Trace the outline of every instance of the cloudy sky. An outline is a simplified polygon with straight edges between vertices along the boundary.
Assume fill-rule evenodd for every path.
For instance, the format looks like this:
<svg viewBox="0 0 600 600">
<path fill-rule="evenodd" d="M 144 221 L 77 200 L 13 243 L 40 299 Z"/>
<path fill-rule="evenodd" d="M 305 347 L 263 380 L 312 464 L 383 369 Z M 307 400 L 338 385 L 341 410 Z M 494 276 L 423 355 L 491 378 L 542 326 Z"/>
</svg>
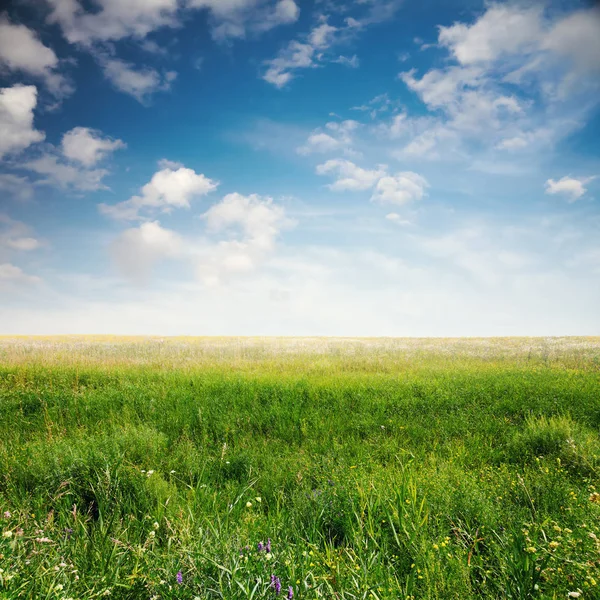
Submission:
<svg viewBox="0 0 600 600">
<path fill-rule="evenodd" d="M 370 0 L 22 0 L 10 3 L 0 17 L 0 333 L 54 333 L 427 336 L 600 334 L 600 9 L 582 1 Z"/>
</svg>

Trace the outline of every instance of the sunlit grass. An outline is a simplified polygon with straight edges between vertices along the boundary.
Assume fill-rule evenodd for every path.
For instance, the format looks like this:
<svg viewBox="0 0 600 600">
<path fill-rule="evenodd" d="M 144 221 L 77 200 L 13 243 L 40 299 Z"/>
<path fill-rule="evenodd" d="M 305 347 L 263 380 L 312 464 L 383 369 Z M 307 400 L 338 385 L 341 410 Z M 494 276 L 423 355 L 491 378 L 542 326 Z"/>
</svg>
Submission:
<svg viewBox="0 0 600 600">
<path fill-rule="evenodd" d="M 67 337 L 63 338 L 0 338 L 0 598 L 272 598 L 288 596 L 290 587 L 295 598 L 461 598 L 600 598 L 600 575 L 600 376 L 599 338 L 410 339 L 147 338 Z"/>
</svg>

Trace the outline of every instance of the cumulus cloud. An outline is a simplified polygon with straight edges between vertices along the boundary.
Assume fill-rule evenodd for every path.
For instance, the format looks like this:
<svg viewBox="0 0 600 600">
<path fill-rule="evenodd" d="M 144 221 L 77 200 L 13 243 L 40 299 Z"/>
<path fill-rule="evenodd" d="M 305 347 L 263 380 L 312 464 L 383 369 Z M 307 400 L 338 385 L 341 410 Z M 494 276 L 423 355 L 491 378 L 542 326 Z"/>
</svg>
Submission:
<svg viewBox="0 0 600 600">
<path fill-rule="evenodd" d="M 447 49 L 454 62 L 443 68 L 434 68 L 418 77 L 414 69 L 400 73 L 401 80 L 419 96 L 432 114 L 430 129 L 415 133 L 405 126 L 403 134 L 410 139 L 401 153 L 405 156 L 441 157 L 456 155 L 457 142 L 465 148 L 472 144 L 486 145 L 491 150 L 513 151 L 526 149 L 532 151 L 567 135 L 579 126 L 581 114 L 597 103 L 599 80 L 593 75 L 599 70 L 597 57 L 600 50 L 600 11 L 596 9 L 580 10 L 557 17 L 540 6 L 491 3 L 485 12 L 471 23 L 457 22 L 450 26 L 439 27 L 438 47 Z M 572 102 L 578 96 L 583 102 Z"/>
<path fill-rule="evenodd" d="M 127 147 L 122 140 L 118 139 L 114 140 L 107 137 L 103 137 L 102 132 L 84 127 L 76 127 L 63 135 L 61 145 L 63 154 L 66 158 L 80 163 L 87 167 L 92 167 L 109 154 L 118 149 Z"/>
<path fill-rule="evenodd" d="M 381 178 L 386 176 L 386 165 L 380 165 L 377 169 L 371 170 L 361 168 L 349 160 L 339 159 L 331 159 L 317 166 L 316 171 L 317 175 L 325 175 L 334 174 L 336 181 L 328 186 L 332 191 L 357 191 L 369 189 Z"/>
<path fill-rule="evenodd" d="M 371 197 L 371 201 L 383 204 L 389 204 L 402 205 L 420 200 L 424 197 L 426 189 L 429 185 L 425 178 L 413 172 L 408 171 L 398 173 L 393 176 L 387 176 L 380 178 Z"/>
<path fill-rule="evenodd" d="M 32 144 L 43 141 L 45 137 L 44 133 L 34 129 L 33 122 L 33 112 L 37 103 L 37 90 L 35 86 L 16 85 L 11 88 L 0 88 L 0 160 L 6 155 L 18 153 Z"/>
<path fill-rule="evenodd" d="M 6 16 L 0 16 L 0 65 L 4 65 L 7 69 L 24 73 L 33 77 L 42 78 L 50 92 L 57 97 L 63 97 L 73 92 L 72 86 L 64 76 L 58 72 L 59 61 L 53 50 L 44 45 L 33 31 L 23 25 L 11 23 Z"/>
<path fill-rule="evenodd" d="M 254 271 L 273 253 L 277 240 L 284 229 L 293 225 L 293 221 L 287 218 L 284 208 L 269 198 L 254 194 L 247 196 L 234 193 L 227 195 L 219 202 L 208 209 L 202 216 L 206 229 L 206 236 L 184 237 L 172 230 L 163 228 L 158 221 L 147 222 L 123 232 L 111 246 L 111 252 L 120 271 L 128 278 L 137 283 L 146 283 L 156 265 L 167 259 L 174 260 L 193 269 L 199 279 L 204 285 L 212 287 L 227 281 L 231 277 Z"/>
<path fill-rule="evenodd" d="M 182 251 L 183 243 L 182 239 L 176 232 L 162 227 L 158 221 L 144 223 L 137 227 L 128 229 L 121 233 L 111 246 L 111 253 L 119 270 L 128 278 L 138 283 L 145 283 L 150 276 L 155 265 L 165 259 L 171 259 L 178 258 Z"/>
<path fill-rule="evenodd" d="M 546 180 L 546 187 L 545 192 L 552 195 L 557 194 L 561 194 L 567 197 L 569 202 L 574 202 L 584 195 L 587 190 L 584 186 L 596 177 L 580 178 L 574 178 L 567 176 L 565 176 L 558 180 L 550 179 Z"/>
<path fill-rule="evenodd" d="M 345 120 L 340 122 L 330 122 L 325 125 L 327 132 L 320 130 L 315 130 L 308 138 L 305 144 L 297 148 L 297 152 L 302 155 L 306 155 L 314 153 L 325 153 L 342 150 L 347 154 L 356 154 L 351 148 L 353 141 L 353 132 L 361 125 L 357 121 L 351 120 Z"/>
<path fill-rule="evenodd" d="M 103 182 L 104 177 L 110 173 L 106 168 L 93 168 L 115 150 L 126 147 L 122 141 L 103 136 L 102 132 L 83 127 L 76 127 L 63 135 L 60 148 L 47 145 L 38 155 L 18 164 L 18 168 L 35 173 L 41 177 L 35 181 L 35 185 L 50 185 L 62 189 L 82 192 L 109 189 Z"/>
<path fill-rule="evenodd" d="M 213 206 L 203 215 L 208 231 L 212 234 L 238 230 L 237 236 L 232 239 L 221 240 L 215 243 L 206 245 L 199 250 L 196 259 L 197 273 L 201 281 L 206 285 L 217 285 L 232 275 L 251 271 L 257 268 L 274 249 L 276 241 L 282 230 L 293 225 L 292 221 L 286 217 L 284 208 L 274 203 L 271 198 L 255 195 L 245 196 L 238 193 L 233 193 L 225 196 L 221 202 Z"/>
<path fill-rule="evenodd" d="M 52 9 L 47 22 L 59 24 L 64 36 L 71 43 L 89 46 L 96 42 L 116 41 L 128 37 L 142 39 L 150 32 L 163 27 L 174 27 L 178 25 L 177 14 L 179 0 L 139 0 L 126 2 L 118 0 L 96 0 L 97 11 L 87 12 L 78 0 L 46 0 Z"/>
<path fill-rule="evenodd" d="M 253 246 L 262 250 L 271 250 L 275 240 L 281 229 L 291 222 L 286 218 L 284 208 L 274 203 L 272 198 L 264 197 L 254 194 L 247 196 L 237 193 L 233 193 L 225 196 L 221 202 L 211 207 L 203 216 L 209 230 L 214 232 L 218 232 L 237 226 L 241 228 L 245 240 Z"/>
<path fill-rule="evenodd" d="M 177 75 L 174 71 L 169 71 L 161 74 L 155 68 L 145 67 L 137 69 L 133 64 L 119 59 L 100 56 L 99 63 L 105 76 L 116 89 L 132 96 L 143 104 L 147 103 L 151 96 L 156 92 L 169 90 L 173 81 L 176 79 Z"/>
<path fill-rule="evenodd" d="M 48 21 L 59 24 L 68 42 L 89 46 L 98 42 L 114 41 L 129 37 L 142 40 L 151 32 L 164 27 L 176 27 L 180 25 L 179 13 L 192 10 L 205 9 L 210 10 L 212 34 L 215 39 L 222 40 L 245 37 L 248 32 L 256 34 L 296 21 L 299 14 L 298 5 L 292 0 L 141 0 L 127 2 L 116 0 L 95 0 L 99 10 L 92 12 L 85 10 L 81 2 L 77 0 L 46 0 L 52 8 Z"/>
<path fill-rule="evenodd" d="M 525 8 L 497 4 L 490 6 L 486 12 L 473 24 L 456 23 L 448 27 L 440 27 L 438 40 L 441 45 L 447 47 L 461 64 L 466 65 L 495 60 L 506 54 L 522 53 L 535 48 L 536 41 L 541 33 L 541 7 Z"/>
<path fill-rule="evenodd" d="M 164 168 L 155 173 L 149 183 L 143 186 L 140 194 L 115 205 L 100 204 L 99 208 L 102 213 L 116 219 L 134 220 L 140 218 L 139 210 L 158 210 L 164 212 L 168 212 L 174 208 L 190 208 L 190 202 L 193 198 L 203 196 L 217 189 L 218 183 L 201 174 L 197 174 L 194 170 L 171 163 L 166 164 L 161 161 Z"/>
<path fill-rule="evenodd" d="M 36 181 L 36 185 L 49 185 L 65 189 L 70 189 L 78 191 L 96 191 L 109 188 L 101 182 L 108 173 L 107 169 L 86 169 L 65 161 L 58 153 L 48 152 L 36 158 L 22 163 L 18 167 L 34 172 L 42 177 Z"/>
</svg>

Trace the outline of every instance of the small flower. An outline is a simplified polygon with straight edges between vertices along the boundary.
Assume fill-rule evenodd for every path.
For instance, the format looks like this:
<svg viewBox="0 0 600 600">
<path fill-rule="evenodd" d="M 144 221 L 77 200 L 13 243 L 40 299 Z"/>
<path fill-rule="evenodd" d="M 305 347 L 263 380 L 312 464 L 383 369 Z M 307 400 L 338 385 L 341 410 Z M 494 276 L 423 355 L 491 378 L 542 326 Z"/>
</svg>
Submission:
<svg viewBox="0 0 600 600">
<path fill-rule="evenodd" d="M 149 534 L 150 537 L 155 537 L 156 534 L 155 531 L 150 531 Z"/>
<path fill-rule="evenodd" d="M 279 578 L 274 575 L 271 575 L 271 582 L 270 586 L 275 589 L 276 595 L 279 595 L 281 591 L 281 583 Z"/>
<path fill-rule="evenodd" d="M 8 530 L 3 532 L 3 537 L 6 538 L 11 538 L 13 536 L 13 532 L 10 530 Z"/>
<path fill-rule="evenodd" d="M 57 584 L 55 589 L 59 591 L 62 591 L 64 588 L 65 587 L 61 584 Z"/>
<path fill-rule="evenodd" d="M 7 519 L 11 518 L 12 514 L 11 516 L 10 510 L 9 512 L 8 510 L 3 513 L 4 518 Z"/>
<path fill-rule="evenodd" d="M 39 543 L 52 543 L 52 541 L 50 538 L 46 537 L 37 537 L 39 538 L 35 538 L 35 541 Z"/>
<path fill-rule="evenodd" d="M 265 547 L 267 553 L 271 553 L 271 540 L 269 537 L 266 545 Z"/>
<path fill-rule="evenodd" d="M 257 497 L 255 498 L 256 502 L 260 503 L 262 502 L 262 498 L 261 497 Z"/>
<path fill-rule="evenodd" d="M 154 530 L 158 530 L 159 528 L 159 524 L 158 522 L 154 522 L 153 525 Z"/>
<path fill-rule="evenodd" d="M 176 576 L 176 579 L 178 584 L 182 584 L 183 582 L 183 578 L 181 570 L 180 572 L 179 570 Z"/>
<path fill-rule="evenodd" d="M 568 592 L 568 597 L 571 598 L 579 598 L 581 595 L 581 591 L 577 590 L 579 591 L 572 591 Z"/>
<path fill-rule="evenodd" d="M 252 506 L 252 504 L 249 500 L 246 504 L 247 509 L 248 508 L 251 508 Z"/>
<path fill-rule="evenodd" d="M 266 560 L 271 560 L 272 556 L 273 555 L 269 552 L 267 552 L 266 556 Z"/>
<path fill-rule="evenodd" d="M 549 543 L 549 547 L 552 549 L 555 549 L 559 547 L 560 543 L 556 541 L 552 541 Z"/>
<path fill-rule="evenodd" d="M 175 470 L 171 470 L 170 473 L 170 474 L 174 474 L 177 472 Z"/>
<path fill-rule="evenodd" d="M 259 552 L 261 552 L 264 548 L 263 543 L 261 542 L 259 542 L 257 546 L 258 553 Z"/>
<path fill-rule="evenodd" d="M 15 530 L 15 534 L 18 536 L 23 536 L 24 532 L 24 531 L 21 527 L 17 527 Z"/>
<path fill-rule="evenodd" d="M 153 470 L 148 470 L 146 474 L 147 477 L 149 477 L 154 474 L 155 471 Z"/>
<path fill-rule="evenodd" d="M 288 593 L 287 598 L 288 600 L 292 600 L 293 598 L 293 590 L 292 586 L 289 586 L 288 589 Z"/>
<path fill-rule="evenodd" d="M 537 552 L 537 549 L 535 547 L 531 546 L 526 548 L 525 547 L 525 551 L 529 553 L 533 554 Z"/>
<path fill-rule="evenodd" d="M 589 501 L 593 503 L 600 503 L 600 493 L 596 492 L 592 492 L 589 497 Z"/>
</svg>

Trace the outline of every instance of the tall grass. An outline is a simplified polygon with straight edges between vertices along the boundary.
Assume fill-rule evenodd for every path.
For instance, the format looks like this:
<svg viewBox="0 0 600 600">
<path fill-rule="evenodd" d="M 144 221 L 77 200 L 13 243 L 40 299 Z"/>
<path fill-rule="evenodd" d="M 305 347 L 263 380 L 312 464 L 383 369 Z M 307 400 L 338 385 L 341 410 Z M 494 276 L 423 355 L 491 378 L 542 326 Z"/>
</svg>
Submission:
<svg viewBox="0 0 600 600">
<path fill-rule="evenodd" d="M 0 339 L 0 598 L 228 598 L 266 598 L 287 597 L 291 586 L 295 598 L 453 599 L 488 598 L 600 598 L 600 481 L 600 340 L 594 338 L 475 340 L 95 339 Z"/>
</svg>

